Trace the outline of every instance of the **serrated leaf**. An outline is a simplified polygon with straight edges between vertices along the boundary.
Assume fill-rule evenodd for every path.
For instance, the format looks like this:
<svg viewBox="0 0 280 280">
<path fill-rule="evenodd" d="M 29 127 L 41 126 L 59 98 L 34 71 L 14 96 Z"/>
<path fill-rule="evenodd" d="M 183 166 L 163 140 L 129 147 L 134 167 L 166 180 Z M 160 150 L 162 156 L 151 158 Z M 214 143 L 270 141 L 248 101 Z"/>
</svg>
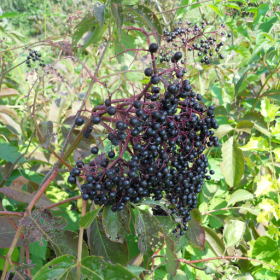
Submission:
<svg viewBox="0 0 280 280">
<path fill-rule="evenodd" d="M 204 229 L 196 220 L 192 219 L 188 222 L 188 229 L 186 233 L 186 235 L 188 238 L 191 245 L 196 248 L 203 249 L 205 248 L 205 241 L 206 241 L 205 237 L 205 233 Z"/>
<path fill-rule="evenodd" d="M 162 242 L 161 238 L 160 238 L 157 230 L 154 229 L 158 228 L 159 223 L 158 220 L 147 211 L 143 210 L 138 209 L 140 208 L 135 208 L 135 227 L 136 233 L 138 237 L 138 247 L 141 253 L 144 254 L 150 249 L 155 249 L 159 247 L 162 243 Z"/>
<path fill-rule="evenodd" d="M 241 201 L 252 200 L 254 196 L 249 191 L 242 189 L 238 189 L 240 190 L 235 191 L 231 196 L 228 202 L 228 206 L 232 204 L 233 205 L 237 202 Z"/>
<path fill-rule="evenodd" d="M 87 213 L 82 217 L 81 218 L 79 222 L 79 226 L 84 228 L 85 229 L 89 227 L 93 221 L 95 219 L 102 208 L 103 207 L 99 207 L 99 208 L 94 210 Z"/>
<path fill-rule="evenodd" d="M 33 280 L 54 280 L 63 279 L 63 276 L 65 276 L 69 270 L 75 267 L 76 265 L 76 260 L 74 256 L 69 255 L 65 255 L 54 259 L 53 260 L 49 262 L 37 272 L 33 278 Z"/>
<path fill-rule="evenodd" d="M 114 264 L 117 263 L 121 264 L 125 266 L 128 264 L 128 248 L 126 240 L 122 243 L 117 243 L 110 240 L 106 235 L 103 228 L 102 223 L 102 218 L 96 218 L 93 222 L 90 228 L 90 248 L 91 252 L 95 255 L 104 257 L 104 260 L 110 262 Z"/>
<path fill-rule="evenodd" d="M 217 256 L 221 256 L 224 254 L 225 250 L 225 246 L 223 242 L 214 231 L 206 227 L 204 227 L 204 231 L 205 230 L 207 244 Z"/>
<path fill-rule="evenodd" d="M 245 167 L 244 156 L 243 152 L 242 151 L 237 145 L 235 138 L 231 136 L 223 146 L 222 149 L 222 153 L 223 161 L 220 165 L 223 174 L 227 183 L 231 188 L 236 187 L 237 187 L 243 175 Z"/>
<path fill-rule="evenodd" d="M 235 276 L 231 279 L 242 280 L 254 280 L 254 279 L 250 273 L 245 273 L 243 274 L 239 274 L 233 275 Z"/>
<path fill-rule="evenodd" d="M 267 236 L 263 236 L 259 238 L 258 238 L 254 244 L 252 252 L 252 258 L 254 258 L 260 260 L 264 262 L 269 263 L 273 260 L 279 260 L 280 256 L 278 245 L 276 241 Z"/>
<path fill-rule="evenodd" d="M 121 31 L 123 23 L 123 11 L 122 0 L 111 0 L 111 10 L 115 23 L 116 21 L 117 27 L 117 28 L 119 36 L 119 41 L 121 36 Z"/>
<path fill-rule="evenodd" d="M 153 31 L 155 30 L 159 33 L 157 34 L 162 34 L 162 28 L 160 22 L 155 13 L 154 13 L 148 8 L 142 5 L 126 5 L 124 11 L 126 13 L 130 13 L 134 15 L 139 18 L 144 26 L 149 27 L 150 30 Z M 154 35 L 158 44 L 160 45 L 160 40 L 161 42 L 160 36 L 156 35 Z"/>
<path fill-rule="evenodd" d="M 230 220 L 230 223 L 225 225 L 223 233 L 223 237 L 225 245 L 228 248 L 232 246 L 235 246 L 242 238 L 245 232 L 246 226 L 244 222 L 237 220 Z"/>
<path fill-rule="evenodd" d="M 128 207 L 125 207 L 125 209 L 121 211 L 113 212 L 111 209 L 111 205 L 104 207 L 103 212 L 102 218 L 103 226 L 104 230 L 108 238 L 109 238 L 113 241 L 123 243 L 125 239 L 125 235 L 127 234 L 131 234 L 130 227 L 129 228 L 130 222 L 130 211 Z"/>
<path fill-rule="evenodd" d="M 175 253 L 175 246 L 173 241 L 169 236 L 165 236 L 166 248 L 167 269 L 167 272 L 170 273 L 175 276 L 176 274 L 177 269 L 180 267 L 180 262 L 178 259 L 176 254 Z"/>
</svg>

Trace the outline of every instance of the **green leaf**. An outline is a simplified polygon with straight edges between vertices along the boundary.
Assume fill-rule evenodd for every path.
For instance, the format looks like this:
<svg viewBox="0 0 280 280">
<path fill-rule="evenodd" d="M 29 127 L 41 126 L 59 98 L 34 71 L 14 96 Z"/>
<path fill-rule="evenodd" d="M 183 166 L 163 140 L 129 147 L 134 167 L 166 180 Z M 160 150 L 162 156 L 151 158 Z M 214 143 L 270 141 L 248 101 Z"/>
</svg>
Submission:
<svg viewBox="0 0 280 280">
<path fill-rule="evenodd" d="M 195 209 L 192 209 L 190 213 L 191 217 L 192 218 L 194 219 L 201 224 L 203 220 L 203 219 L 202 215 L 198 209 L 194 208 Z"/>
<path fill-rule="evenodd" d="M 222 149 L 222 153 L 223 161 L 220 165 L 223 174 L 227 183 L 231 188 L 236 187 L 237 187 L 239 183 L 244 172 L 245 165 L 243 152 L 242 151 L 237 145 L 235 138 L 231 136 L 223 146 Z"/>
<path fill-rule="evenodd" d="M 271 177 L 271 175 L 269 174 L 267 175 L 262 176 L 260 181 L 258 182 L 257 183 L 257 188 L 255 192 L 255 194 L 258 198 L 259 197 L 262 195 L 266 195 L 271 191 L 273 190 L 273 185 Z"/>
<path fill-rule="evenodd" d="M 221 9 L 216 6 L 218 5 L 214 5 L 210 4 L 207 6 L 210 8 L 217 14 L 222 18 L 223 18 L 223 14 L 221 10 L 219 10 Z"/>
<path fill-rule="evenodd" d="M 252 273 L 252 275 L 256 278 L 254 279 L 263 280 L 277 280 L 277 274 L 272 271 L 268 270 L 269 269 L 261 268 L 257 267 Z"/>
<path fill-rule="evenodd" d="M 119 36 L 119 41 L 121 36 L 121 31 L 123 24 L 123 11 L 122 0 L 111 0 L 111 10 L 114 20 L 116 23 Z"/>
<path fill-rule="evenodd" d="M 265 121 L 264 122 L 264 117 L 259 113 L 253 112 L 246 114 L 243 118 L 243 120 L 250 121 L 255 124 L 254 125 L 254 126 L 257 130 L 266 135 L 269 135 L 269 133 L 267 129 L 267 125 Z"/>
<path fill-rule="evenodd" d="M 126 240 L 122 243 L 117 243 L 110 240 L 106 235 L 103 228 L 102 223 L 102 218 L 96 218 L 93 222 L 90 228 L 90 248 L 91 252 L 95 255 L 104 257 L 104 260 L 110 262 L 114 264 L 117 263 L 121 264 L 125 266 L 128 264 L 128 248 Z"/>
<path fill-rule="evenodd" d="M 89 227 L 93 221 L 95 219 L 102 208 L 103 207 L 99 207 L 99 208 L 94 210 L 87 213 L 82 217 L 81 218 L 79 222 L 79 226 L 85 228 L 85 229 Z"/>
<path fill-rule="evenodd" d="M 126 268 L 133 273 L 138 276 L 139 275 L 144 271 L 146 271 L 146 269 L 142 267 L 134 265 L 128 265 Z"/>
<path fill-rule="evenodd" d="M 88 12 L 84 18 L 82 20 L 75 28 L 75 30 L 72 36 L 72 42 L 73 46 L 77 46 L 76 45 L 86 32 L 90 31 L 99 24 L 95 17 L 91 12 Z"/>
<path fill-rule="evenodd" d="M 274 24 L 277 22 L 278 18 L 277 16 L 271 17 L 266 18 L 266 21 L 259 25 L 257 32 L 256 42 L 258 42 L 262 36 L 263 35 L 265 35 L 262 33 L 269 33 Z"/>
<path fill-rule="evenodd" d="M 98 279 L 107 280 L 114 280 L 119 279 L 120 276 L 122 279 L 131 280 L 139 280 L 139 278 L 132 272 L 128 269 L 119 264 L 114 265 L 110 263 L 105 262 L 103 258 L 99 256 L 88 256 L 90 257 L 83 258 L 81 262 L 82 268 L 82 274 L 87 277 L 88 280 L 100 280 Z"/>
<path fill-rule="evenodd" d="M 273 217 L 274 216 L 277 221 L 280 219 L 280 209 L 279 205 L 273 200 L 271 199 L 263 199 L 261 203 L 260 202 L 259 207 L 262 211 L 258 214 L 257 221 L 259 223 L 264 222 L 268 223 Z"/>
<path fill-rule="evenodd" d="M 239 122 L 236 126 L 235 130 L 238 131 L 243 131 L 249 134 L 251 134 L 251 130 L 254 125 L 252 122 L 248 121 L 245 121 L 243 120 Z"/>
<path fill-rule="evenodd" d="M 252 252 L 252 258 L 268 263 L 269 263 L 273 260 L 275 261 L 279 260 L 280 256 L 278 245 L 276 241 L 267 236 L 263 236 L 259 238 L 258 238 L 254 244 Z"/>
<path fill-rule="evenodd" d="M 228 248 L 232 246 L 235 246 L 242 238 L 245 232 L 246 226 L 244 222 L 237 220 L 230 220 L 230 223 L 225 225 L 223 233 L 223 237 L 225 245 Z"/>
<path fill-rule="evenodd" d="M 275 154 L 276 162 L 280 162 L 280 147 L 276 147 L 278 148 L 273 149 L 273 153 Z"/>
<path fill-rule="evenodd" d="M 214 231 L 206 227 L 204 227 L 205 232 L 206 236 L 206 240 L 207 244 L 211 249 L 217 256 L 221 256 L 224 254 L 225 250 L 225 246 L 223 242 Z"/>
<path fill-rule="evenodd" d="M 266 122 L 270 122 L 275 120 L 276 115 L 280 107 L 280 106 L 276 105 L 272 103 L 271 103 L 269 99 L 266 98 L 262 100 L 261 105 L 261 113 L 264 117 L 264 119 Z"/>
<path fill-rule="evenodd" d="M 259 137 L 251 137 L 248 143 L 240 147 L 241 150 L 246 151 L 267 151 L 268 146 L 268 142 L 267 139 L 261 136 Z"/>
<path fill-rule="evenodd" d="M 237 202 L 241 201 L 252 200 L 254 196 L 249 191 L 242 189 L 238 189 L 240 190 L 235 191 L 231 196 L 228 202 L 228 206 L 232 204 L 233 205 Z"/>
<path fill-rule="evenodd" d="M 33 278 L 33 280 L 51 280 L 68 279 L 66 278 L 65 278 L 67 273 L 73 268 L 76 266 L 76 260 L 74 256 L 68 255 L 64 255 L 57 258 L 56 258 L 49 262 L 37 272 Z"/>
<path fill-rule="evenodd" d="M 196 248 L 203 249 L 205 248 L 205 241 L 206 241 L 205 237 L 205 233 L 204 229 L 196 220 L 192 219 L 188 222 L 188 229 L 186 233 L 186 235 L 188 238 L 191 245 Z"/>
<path fill-rule="evenodd" d="M 150 249 L 155 249 L 161 245 L 162 241 L 158 234 L 158 233 L 159 232 L 154 229 L 158 228 L 159 223 L 157 219 L 147 211 L 145 210 L 140 210 L 139 208 L 135 208 L 135 229 L 138 236 L 138 247 L 141 253 L 144 254 Z"/>
<path fill-rule="evenodd" d="M 14 146 L 13 146 L 9 143 L 8 143 L 2 139 L 0 139 L 0 158 L 2 158 L 2 159 L 10 162 L 13 163 L 18 159 L 21 154 L 22 153 L 18 152 L 18 148 Z M 26 160 L 25 159 L 24 157 L 23 157 L 17 162 L 20 163 Z"/>
<path fill-rule="evenodd" d="M 203 196 L 203 201 L 207 203 L 212 199 L 219 188 L 219 185 L 217 184 L 213 184 L 207 183 L 205 184 L 204 184 L 202 192 Z"/>
<path fill-rule="evenodd" d="M 130 13 L 138 17 L 138 19 L 142 22 L 143 26 L 148 27 L 152 31 L 156 30 L 158 34 L 162 34 L 162 28 L 159 20 L 155 14 L 148 8 L 142 5 L 138 5 L 138 3 L 136 6 L 132 5 L 129 5 L 125 6 L 124 12 L 126 13 Z M 154 35 L 157 42 L 160 46 L 161 37 L 157 35 Z"/>
<path fill-rule="evenodd" d="M 230 126 L 231 125 L 226 124 L 222 124 L 222 126 L 221 124 L 217 130 L 215 130 L 215 136 L 219 138 L 217 139 L 220 139 L 224 137 L 226 135 L 231 131 L 235 129 Z"/>
<path fill-rule="evenodd" d="M 104 17 L 104 13 L 106 6 L 107 5 L 102 5 L 101 3 L 97 2 L 96 1 L 93 5 L 93 12 L 100 25 L 100 29 L 102 30 L 103 29 Z"/>
<path fill-rule="evenodd" d="M 257 13 L 256 12 L 254 20 L 253 25 L 253 31 L 256 27 L 256 25 L 262 22 L 264 17 L 266 16 L 266 14 L 269 10 L 270 9 L 269 4 L 261 4 L 258 6 Z"/>
<path fill-rule="evenodd" d="M 77 257 L 78 249 L 78 240 L 79 236 L 77 232 L 72 231 L 68 230 L 63 230 L 55 235 L 52 239 L 52 241 L 55 244 L 54 249 L 56 252 L 57 256 L 66 254 L 70 254 L 76 257 Z M 85 241 L 83 241 L 82 248 L 82 257 L 85 257 L 89 255 L 88 251 L 88 247 Z"/>
<path fill-rule="evenodd" d="M 247 70 L 246 72 L 245 70 L 245 74 L 244 72 L 239 79 L 235 84 L 234 87 L 235 91 L 235 95 L 236 97 L 241 87 L 243 82 L 246 77 Z"/>
<path fill-rule="evenodd" d="M 228 3 L 224 5 L 222 5 L 226 7 L 235 9 L 240 10 L 240 9 L 239 5 L 238 5 L 234 3 Z"/>
<path fill-rule="evenodd" d="M 113 212 L 111 209 L 111 205 L 104 207 L 103 212 L 102 221 L 104 230 L 108 238 L 109 238 L 113 241 L 123 243 L 125 239 L 125 235 L 127 234 L 131 234 L 130 227 L 129 228 L 130 222 L 130 211 L 128 207 L 125 207 L 125 209 L 121 211 Z"/>
<path fill-rule="evenodd" d="M 175 246 L 173 241 L 169 236 L 165 236 L 166 248 L 167 269 L 167 272 L 170 273 L 175 276 L 176 274 L 177 269 L 180 267 L 180 262 L 178 259 L 176 254 L 175 253 Z"/>
</svg>

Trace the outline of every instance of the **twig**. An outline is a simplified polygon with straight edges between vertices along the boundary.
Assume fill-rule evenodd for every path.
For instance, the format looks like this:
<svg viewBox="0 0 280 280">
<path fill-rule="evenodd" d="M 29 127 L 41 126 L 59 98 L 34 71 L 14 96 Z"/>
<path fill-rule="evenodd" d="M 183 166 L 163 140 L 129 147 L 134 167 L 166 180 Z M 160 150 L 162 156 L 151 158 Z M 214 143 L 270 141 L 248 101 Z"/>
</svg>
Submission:
<svg viewBox="0 0 280 280">
<path fill-rule="evenodd" d="M 190 261 L 188 261 L 184 259 L 179 259 L 179 261 L 184 263 L 189 264 L 205 262 L 214 260 L 231 259 L 229 260 L 236 259 L 242 259 L 252 261 L 254 261 L 270 267 L 273 269 L 275 269 L 275 267 L 271 265 L 261 261 L 254 259 L 249 258 L 247 257 L 229 256 L 219 256 L 221 257 L 217 257 L 202 259 Z"/>
<path fill-rule="evenodd" d="M 50 209 L 66 203 L 69 202 L 76 200 L 82 197 L 80 196 L 82 195 L 77 195 L 79 196 L 72 197 L 62 201 L 52 204 L 44 208 L 45 209 Z M 0 213 L 1 215 L 1 211 Z"/>
</svg>

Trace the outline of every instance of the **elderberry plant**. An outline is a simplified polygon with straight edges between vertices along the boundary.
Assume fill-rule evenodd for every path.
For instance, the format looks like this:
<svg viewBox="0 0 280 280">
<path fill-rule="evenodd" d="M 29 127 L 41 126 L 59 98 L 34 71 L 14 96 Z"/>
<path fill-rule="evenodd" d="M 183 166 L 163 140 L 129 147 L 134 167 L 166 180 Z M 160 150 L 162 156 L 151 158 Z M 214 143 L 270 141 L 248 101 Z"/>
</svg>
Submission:
<svg viewBox="0 0 280 280">
<path fill-rule="evenodd" d="M 218 53 L 218 58 L 223 59 L 220 49 L 224 44 L 224 31 L 220 32 L 220 28 L 225 28 L 223 23 L 218 30 L 205 32 L 205 26 L 210 23 L 202 21 L 200 25 L 187 22 L 185 27 L 181 21 L 171 32 L 164 30 L 162 36 L 162 46 L 150 42 L 150 38 L 155 32 L 148 34 L 142 29 L 131 27 L 130 30 L 139 30 L 147 37 L 148 49 L 143 49 L 150 57 L 150 66 L 144 70 L 145 76 L 149 78 L 149 82 L 139 94 L 123 99 L 114 100 L 110 94 L 104 105 L 98 106 L 92 110 L 91 123 L 86 125 L 82 128 L 84 137 L 89 138 L 94 126 L 100 125 L 108 132 L 107 136 L 91 148 L 92 160 L 87 164 L 82 161 L 77 161 L 68 178 L 69 184 L 76 184 L 79 177 L 84 181 L 80 188 L 83 200 L 90 200 L 99 205 L 111 205 L 111 211 L 122 211 L 127 203 L 136 204 L 141 203 L 141 199 L 149 197 L 155 200 L 163 200 L 168 207 L 165 213 L 174 215 L 179 222 L 173 233 L 179 231 L 181 236 L 188 228 L 188 222 L 191 218 L 190 211 L 197 206 L 197 194 L 201 192 L 205 180 L 210 180 L 215 171 L 208 169 L 208 160 L 205 152 L 208 147 L 219 147 L 219 142 L 213 131 L 219 127 L 215 117 L 214 106 L 206 107 L 203 103 L 201 94 L 197 92 L 185 75 L 187 71 L 185 65 L 190 63 L 196 52 L 198 57 L 205 54 L 200 63 L 211 64 L 214 51 Z M 112 149 L 105 155 L 101 153 L 100 146 L 105 139 L 110 140 Z M 84 119 L 80 116 L 75 119 L 75 125 L 81 127 L 84 123 Z M 154 215 L 164 212 L 159 206 L 153 209 Z M 166 62 L 165 69 L 161 70 L 157 67 L 158 63 Z M 129 153 L 129 161 L 124 158 L 124 153 Z M 114 150 L 115 146 L 119 148 L 119 155 Z"/>
</svg>

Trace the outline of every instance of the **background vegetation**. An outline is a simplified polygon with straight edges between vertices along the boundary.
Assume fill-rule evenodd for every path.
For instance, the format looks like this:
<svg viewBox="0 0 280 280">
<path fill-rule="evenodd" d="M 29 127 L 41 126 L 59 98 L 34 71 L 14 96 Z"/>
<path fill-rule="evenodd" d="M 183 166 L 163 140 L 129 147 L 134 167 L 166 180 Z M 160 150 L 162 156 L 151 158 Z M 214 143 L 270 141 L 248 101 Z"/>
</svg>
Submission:
<svg viewBox="0 0 280 280">
<path fill-rule="evenodd" d="M 9 279 L 77 279 L 77 269 L 84 279 L 220 279 L 280 279 L 279 229 L 280 221 L 280 145 L 280 96 L 279 79 L 280 59 L 279 22 L 280 12 L 278 0 L 264 1 L 166 1 L 110 1 L 105 3 L 94 1 L 62 0 L 45 1 L 2 0 L 0 4 L 0 55 L 1 63 L 0 88 L 0 271 L 10 270 Z M 178 21 L 190 21 L 195 23 L 203 17 L 217 27 L 223 22 L 232 34 L 232 41 L 224 47 L 225 60 L 216 61 L 209 66 L 187 65 L 187 75 L 197 92 L 201 92 L 205 105 L 216 105 L 216 118 L 220 126 L 216 133 L 222 145 L 208 150 L 209 164 L 216 174 L 204 186 L 198 198 L 198 208 L 191 211 L 195 226 L 184 236 L 177 238 L 168 232 L 174 222 L 167 216 L 151 216 L 151 204 L 163 204 L 159 202 L 147 201 L 133 209 L 127 210 L 121 215 L 128 223 L 122 224 L 119 217 L 103 210 L 103 223 L 99 213 L 89 202 L 86 206 L 86 211 L 91 213 L 80 222 L 82 203 L 79 189 L 68 184 L 69 168 L 73 167 L 78 159 L 90 159 L 89 147 L 105 134 L 94 130 L 90 139 L 81 139 L 78 129 L 74 129 L 65 153 L 62 157 L 64 141 L 77 113 L 85 99 L 91 81 L 85 65 L 113 92 L 123 80 L 119 93 L 114 98 L 123 98 L 133 94 L 131 83 L 141 87 L 149 82 L 142 73 L 147 66 L 146 57 L 140 57 L 132 64 L 136 52 L 130 51 L 117 58 L 112 58 L 124 48 L 148 47 L 145 38 L 138 32 L 127 32 L 120 28 L 120 21 L 125 26 L 144 26 L 149 30 L 156 29 L 160 34 L 164 28 L 172 29 Z M 30 71 L 25 62 L 29 46 L 39 52 L 45 64 L 52 67 L 44 78 L 38 78 L 43 70 L 36 62 Z M 90 110 L 94 106 L 104 104 L 107 93 L 100 85 L 94 84 L 84 105 Z M 162 236 L 166 237 L 165 244 L 155 249 L 151 241 Z M 48 186 L 39 200 L 38 195 L 47 182 Z M 76 257 L 82 264 L 82 269 L 76 265 Z M 58 175 L 50 176 L 54 170 L 54 163 Z M 111 148 L 104 142 L 104 152 Z M 121 274 L 123 278 L 113 278 Z M 54 204 L 66 200 L 63 204 Z M 31 212 L 34 205 L 38 207 Z"/>
</svg>

